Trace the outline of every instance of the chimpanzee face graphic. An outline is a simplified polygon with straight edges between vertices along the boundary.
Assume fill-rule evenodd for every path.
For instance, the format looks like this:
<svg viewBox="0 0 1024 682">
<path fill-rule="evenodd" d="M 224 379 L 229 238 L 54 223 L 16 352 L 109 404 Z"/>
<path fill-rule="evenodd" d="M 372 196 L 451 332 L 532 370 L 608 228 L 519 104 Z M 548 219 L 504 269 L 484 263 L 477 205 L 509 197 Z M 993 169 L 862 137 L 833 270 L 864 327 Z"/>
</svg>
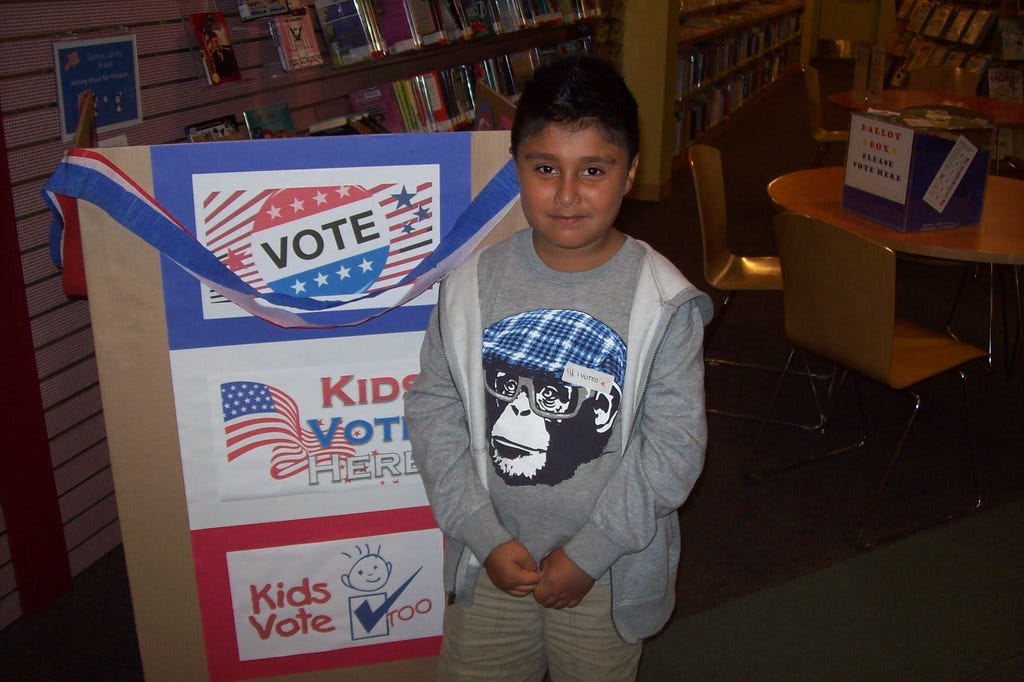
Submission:
<svg viewBox="0 0 1024 682">
<path fill-rule="evenodd" d="M 575 311 L 545 311 L 526 312 L 503 320 L 485 330 L 484 370 L 491 459 L 497 474 L 509 485 L 555 485 L 573 476 L 579 466 L 600 456 L 608 442 L 621 399 L 620 387 L 625 361 L 625 346 L 615 332 L 596 319 Z M 603 377 L 603 382 L 578 380 L 578 373 L 566 372 L 566 366 L 581 370 L 584 375 Z"/>
</svg>

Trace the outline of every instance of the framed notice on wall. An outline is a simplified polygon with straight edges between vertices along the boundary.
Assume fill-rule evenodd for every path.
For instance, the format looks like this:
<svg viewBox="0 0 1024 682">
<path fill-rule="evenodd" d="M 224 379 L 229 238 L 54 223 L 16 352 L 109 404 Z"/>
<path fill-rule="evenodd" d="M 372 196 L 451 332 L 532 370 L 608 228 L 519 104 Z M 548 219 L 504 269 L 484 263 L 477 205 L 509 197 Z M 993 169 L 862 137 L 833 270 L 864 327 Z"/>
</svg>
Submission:
<svg viewBox="0 0 1024 682">
<path fill-rule="evenodd" d="M 53 48 L 61 138 L 66 142 L 73 138 L 78 124 L 83 98 L 90 92 L 95 99 L 96 126 L 99 133 L 138 124 L 142 121 L 140 90 L 135 35 L 128 35 L 54 43 Z"/>
</svg>

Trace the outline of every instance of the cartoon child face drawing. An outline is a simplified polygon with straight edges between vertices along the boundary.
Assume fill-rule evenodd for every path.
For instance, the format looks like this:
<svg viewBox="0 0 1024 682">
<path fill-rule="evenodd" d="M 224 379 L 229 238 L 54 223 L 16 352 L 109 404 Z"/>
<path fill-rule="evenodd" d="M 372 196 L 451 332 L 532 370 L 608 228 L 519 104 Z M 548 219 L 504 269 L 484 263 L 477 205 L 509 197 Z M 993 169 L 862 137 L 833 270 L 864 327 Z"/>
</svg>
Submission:
<svg viewBox="0 0 1024 682">
<path fill-rule="evenodd" d="M 391 563 L 386 561 L 379 553 L 379 547 L 377 552 L 371 552 L 367 545 L 366 553 L 358 558 L 353 564 L 349 572 L 341 576 L 342 583 L 351 589 L 364 592 L 372 592 L 381 590 L 390 578 L 392 567 Z M 361 546 L 358 552 L 363 553 Z M 351 556 L 345 552 L 345 556 Z"/>
<path fill-rule="evenodd" d="M 506 318 L 485 330 L 483 354 L 491 457 L 496 473 L 509 485 L 555 485 L 573 476 L 579 466 L 600 456 L 608 442 L 620 402 L 626 350 L 621 338 L 603 323 L 584 313 L 566 310 L 536 310 Z"/>
</svg>

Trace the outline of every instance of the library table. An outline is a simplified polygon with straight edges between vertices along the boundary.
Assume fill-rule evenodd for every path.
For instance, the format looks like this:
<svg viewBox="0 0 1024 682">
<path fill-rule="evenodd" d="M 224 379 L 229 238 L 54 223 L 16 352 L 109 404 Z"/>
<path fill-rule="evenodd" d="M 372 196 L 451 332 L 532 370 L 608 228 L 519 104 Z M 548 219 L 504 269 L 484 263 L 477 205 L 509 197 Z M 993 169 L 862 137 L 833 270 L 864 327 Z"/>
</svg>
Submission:
<svg viewBox="0 0 1024 682">
<path fill-rule="evenodd" d="M 836 92 L 829 95 L 828 100 L 833 104 L 842 108 L 855 111 L 863 111 L 870 108 L 898 112 L 911 107 L 934 106 L 954 106 L 975 111 L 992 120 L 998 128 L 1024 128 L 1024 103 L 1010 102 L 979 95 L 964 95 L 918 90 L 907 90 L 887 89 L 874 96 L 857 95 L 851 90 Z"/>
<path fill-rule="evenodd" d="M 1017 266 L 1024 264 L 1024 181 L 993 175 L 988 175 L 980 225 L 976 225 L 906 232 L 902 232 L 841 208 L 845 169 L 842 165 L 796 171 L 776 178 L 768 184 L 768 195 L 777 208 L 810 216 L 878 241 L 896 252 L 980 264 L 989 264 L 994 278 L 996 265 Z M 990 364 L 993 350 L 992 330 L 993 292 L 990 286 L 988 345 Z M 1024 323 L 1020 316 L 1020 293 L 1018 288 L 1018 336 Z M 1016 342 L 1010 357 L 1016 354 Z"/>
<path fill-rule="evenodd" d="M 774 179 L 768 184 L 768 194 L 774 204 L 783 210 L 806 214 L 874 239 L 897 252 L 975 263 L 1024 265 L 1024 181 L 993 175 L 987 176 L 985 197 L 980 225 L 924 230 L 912 232 L 901 232 L 841 208 L 845 168 L 841 166 L 831 166 L 793 172 Z"/>
</svg>

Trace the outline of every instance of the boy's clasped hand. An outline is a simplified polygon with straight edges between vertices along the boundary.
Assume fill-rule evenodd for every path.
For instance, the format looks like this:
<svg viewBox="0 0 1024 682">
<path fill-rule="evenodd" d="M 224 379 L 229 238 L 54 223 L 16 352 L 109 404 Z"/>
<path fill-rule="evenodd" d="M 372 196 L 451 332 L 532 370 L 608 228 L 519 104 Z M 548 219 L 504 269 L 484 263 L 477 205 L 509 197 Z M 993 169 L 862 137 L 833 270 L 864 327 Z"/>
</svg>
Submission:
<svg viewBox="0 0 1024 682">
<path fill-rule="evenodd" d="M 539 568 L 525 545 L 513 539 L 496 547 L 485 560 L 484 567 L 494 585 L 511 596 L 520 597 L 531 595 L 542 606 L 555 609 L 572 608 L 578 605 L 590 590 L 595 581 L 575 564 L 561 548 L 554 549 L 541 562 Z"/>
</svg>

